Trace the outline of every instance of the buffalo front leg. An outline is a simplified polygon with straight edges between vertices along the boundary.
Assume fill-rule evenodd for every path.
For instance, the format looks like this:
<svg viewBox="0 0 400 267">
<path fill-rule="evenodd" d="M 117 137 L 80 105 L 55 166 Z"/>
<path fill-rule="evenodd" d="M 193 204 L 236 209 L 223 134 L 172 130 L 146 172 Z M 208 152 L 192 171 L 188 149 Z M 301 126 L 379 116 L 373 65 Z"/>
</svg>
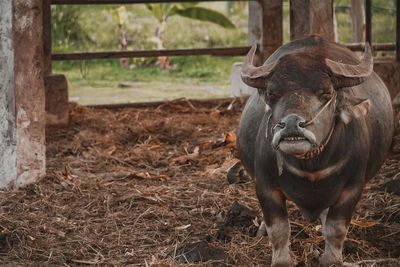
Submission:
<svg viewBox="0 0 400 267">
<path fill-rule="evenodd" d="M 325 251 L 320 259 L 320 267 L 343 266 L 342 252 L 344 241 L 346 237 L 351 218 L 355 207 L 361 195 L 361 191 L 357 190 L 349 191 L 345 190 L 340 196 L 336 204 L 329 208 L 326 217 L 322 213 L 322 218 L 323 229 L 323 233 L 325 237 Z"/>
<path fill-rule="evenodd" d="M 266 191 L 257 189 L 257 194 L 263 211 L 264 219 L 269 239 L 272 245 L 272 260 L 271 267 L 284 267 L 293 266 L 292 260 L 290 254 L 289 248 L 290 228 L 286 207 L 286 201 L 282 193 L 278 190 L 272 190 L 274 191 L 266 190 Z"/>
</svg>

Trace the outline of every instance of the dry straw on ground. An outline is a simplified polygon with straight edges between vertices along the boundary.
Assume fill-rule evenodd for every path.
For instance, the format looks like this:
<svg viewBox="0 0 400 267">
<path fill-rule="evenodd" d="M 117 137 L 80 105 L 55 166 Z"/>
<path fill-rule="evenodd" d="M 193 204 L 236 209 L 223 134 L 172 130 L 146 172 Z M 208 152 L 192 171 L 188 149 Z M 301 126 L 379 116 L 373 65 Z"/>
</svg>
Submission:
<svg viewBox="0 0 400 267">
<path fill-rule="evenodd" d="M 236 184 L 227 184 L 226 169 L 236 162 L 235 133 L 243 104 L 239 99 L 232 103 L 222 102 L 213 106 L 197 106 L 188 102 L 170 102 L 156 108 L 127 108 L 118 110 L 96 109 L 74 105 L 70 107 L 71 122 L 67 126 L 47 128 L 47 175 L 37 183 L 15 191 L 3 190 L 0 196 L 0 264 L 11 266 L 151 266 L 155 267 L 174 266 L 266 266 L 270 264 L 271 250 L 267 236 L 255 237 L 255 232 L 262 217 L 251 178 Z M 355 212 L 344 249 L 344 260 L 364 266 L 399 266 L 400 248 L 400 196 L 385 192 L 383 184 L 399 174 L 400 145 L 398 136 L 393 151 L 379 174 L 368 184 L 362 199 Z M 292 230 L 291 246 L 299 266 L 314 266 L 324 244 L 319 223 L 306 224 L 294 204 L 288 203 Z M 234 201 L 251 209 L 237 212 L 230 210 Z"/>
</svg>

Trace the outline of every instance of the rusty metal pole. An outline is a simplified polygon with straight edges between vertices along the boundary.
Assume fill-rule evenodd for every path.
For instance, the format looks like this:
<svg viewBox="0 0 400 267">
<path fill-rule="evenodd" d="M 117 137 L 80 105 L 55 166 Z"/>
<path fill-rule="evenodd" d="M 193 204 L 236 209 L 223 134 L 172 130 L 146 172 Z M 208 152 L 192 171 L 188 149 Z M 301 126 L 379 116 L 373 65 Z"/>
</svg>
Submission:
<svg viewBox="0 0 400 267">
<path fill-rule="evenodd" d="M 52 73 L 51 54 L 52 47 L 51 40 L 51 0 L 43 0 L 43 42 L 44 64 L 44 75 L 48 75 Z"/>
<path fill-rule="evenodd" d="M 400 0 L 397 0 L 396 13 L 396 58 L 400 63 Z"/>
<path fill-rule="evenodd" d="M 365 2 L 365 6 L 366 24 L 366 42 L 372 43 L 372 7 L 371 0 L 366 0 Z"/>
</svg>

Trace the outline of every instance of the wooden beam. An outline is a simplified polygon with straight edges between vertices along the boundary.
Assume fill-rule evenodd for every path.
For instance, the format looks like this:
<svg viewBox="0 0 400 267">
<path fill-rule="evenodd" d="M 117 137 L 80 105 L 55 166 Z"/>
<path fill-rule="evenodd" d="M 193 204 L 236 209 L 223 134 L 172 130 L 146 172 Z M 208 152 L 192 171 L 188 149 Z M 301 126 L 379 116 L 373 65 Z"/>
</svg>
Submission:
<svg viewBox="0 0 400 267">
<path fill-rule="evenodd" d="M 67 53 L 62 53 L 52 54 L 52 60 L 71 60 L 94 59 L 121 58 L 149 57 L 168 56 L 179 56 L 200 55 L 223 56 L 241 56 L 246 55 L 250 48 L 248 45 L 244 47 L 220 48 L 211 48 L 189 49 L 163 50 L 153 50 L 131 51 L 122 51 L 100 52 Z"/>
<path fill-rule="evenodd" d="M 51 4 L 54 5 L 82 5 L 103 4 L 137 4 L 156 3 L 187 2 L 199 2 L 195 0 L 51 0 Z M 220 1 L 227 2 L 228 0 L 201 0 L 203 2 L 216 2 Z M 228 1 L 253 1 L 251 0 L 230 0 Z"/>
</svg>

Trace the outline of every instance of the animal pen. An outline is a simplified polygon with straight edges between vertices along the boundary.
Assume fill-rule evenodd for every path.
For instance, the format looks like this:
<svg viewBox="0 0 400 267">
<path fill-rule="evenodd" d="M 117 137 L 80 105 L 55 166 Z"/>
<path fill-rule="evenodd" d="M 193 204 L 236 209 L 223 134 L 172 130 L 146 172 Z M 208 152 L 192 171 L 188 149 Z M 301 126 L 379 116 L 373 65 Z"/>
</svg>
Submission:
<svg viewBox="0 0 400 267">
<path fill-rule="evenodd" d="M 0 83 L 3 96 L 0 100 L 1 125 L 0 182 L 2 189 L 0 197 L 0 263 L 6 266 L 81 266 L 264 266 L 270 264 L 271 252 L 268 237 L 255 235 L 263 217 L 255 195 L 253 181 L 242 172 L 227 180 L 227 171 L 237 160 L 235 130 L 246 98 L 234 98 L 203 100 L 188 100 L 89 107 L 68 103 L 67 81 L 63 75 L 52 75 L 51 60 L 61 60 L 186 55 L 238 56 L 246 54 L 250 47 L 84 53 L 51 54 L 51 5 L 70 4 L 126 4 L 174 2 L 186 2 L 163 0 L 1 0 L 0 5 Z M 364 266 L 399 266 L 400 250 L 400 136 L 397 131 L 391 153 L 381 170 L 367 187 L 353 217 L 344 248 L 344 261 Z M 249 44 L 259 43 L 258 61 L 259 65 L 282 44 L 282 0 L 277 0 L 249 1 Z M 291 40 L 311 34 L 318 34 L 329 40 L 333 40 L 333 0 L 290 1 Z M 298 209 L 289 201 L 292 249 L 295 253 L 298 266 L 316 266 L 324 243 L 319 223 L 305 224 Z M 385 50 L 396 51 L 396 57 L 376 58 L 374 69 L 385 82 L 393 99 L 400 91 L 400 1 L 397 1 L 396 44 L 372 44 L 374 51 Z M 366 0 L 366 40 L 371 42 L 371 0 Z M 348 44 L 349 49 L 362 52 L 363 44 Z"/>
</svg>

